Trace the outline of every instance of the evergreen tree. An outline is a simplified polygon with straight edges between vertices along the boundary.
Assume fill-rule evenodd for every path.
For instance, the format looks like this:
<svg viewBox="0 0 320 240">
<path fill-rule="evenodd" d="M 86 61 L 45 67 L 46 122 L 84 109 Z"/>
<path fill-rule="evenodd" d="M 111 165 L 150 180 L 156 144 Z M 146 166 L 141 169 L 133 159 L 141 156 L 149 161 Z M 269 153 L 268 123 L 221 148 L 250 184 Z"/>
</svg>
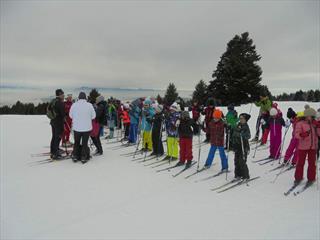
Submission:
<svg viewBox="0 0 320 240">
<path fill-rule="evenodd" d="M 253 99 L 257 99 L 263 89 L 260 84 L 262 71 L 257 62 L 262 58 L 257 54 L 255 45 L 253 45 L 253 40 L 249 38 L 249 33 L 245 32 L 240 36 L 236 35 L 227 45 L 226 52 L 222 55 L 217 67 L 212 76 L 213 78 L 208 87 L 209 96 L 217 98 L 225 105 L 230 104 L 237 104 L 250 102 Z"/>
<path fill-rule="evenodd" d="M 314 91 L 313 90 L 309 90 L 307 93 L 307 99 L 306 100 L 310 102 L 314 101 Z"/>
<path fill-rule="evenodd" d="M 206 83 L 202 80 L 200 80 L 196 86 L 192 96 L 192 101 L 196 101 L 201 105 L 202 105 L 206 102 L 208 97 L 207 96 L 207 87 Z"/>
<path fill-rule="evenodd" d="M 314 94 L 314 101 L 316 102 L 320 102 L 320 90 L 316 90 Z"/>
<path fill-rule="evenodd" d="M 177 90 L 174 84 L 172 83 L 170 83 L 167 88 L 164 99 L 164 103 L 169 106 L 171 105 L 177 100 L 178 96 Z"/>
<path fill-rule="evenodd" d="M 296 92 L 294 97 L 293 100 L 296 101 L 304 101 L 305 99 L 304 98 L 304 94 L 302 90 L 300 90 Z"/>
<path fill-rule="evenodd" d="M 101 95 L 100 94 L 97 90 L 97 89 L 94 88 L 94 90 L 93 88 L 89 94 L 89 100 L 92 104 L 93 103 L 95 102 L 97 97 Z"/>
</svg>

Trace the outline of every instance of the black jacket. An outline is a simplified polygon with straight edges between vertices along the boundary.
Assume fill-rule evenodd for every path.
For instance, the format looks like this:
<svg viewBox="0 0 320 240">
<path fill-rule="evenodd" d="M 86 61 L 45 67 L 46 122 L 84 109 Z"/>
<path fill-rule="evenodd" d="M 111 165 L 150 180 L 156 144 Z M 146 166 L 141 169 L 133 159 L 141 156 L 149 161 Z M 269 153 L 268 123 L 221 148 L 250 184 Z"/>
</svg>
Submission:
<svg viewBox="0 0 320 240">
<path fill-rule="evenodd" d="M 97 104 L 96 115 L 96 119 L 100 125 L 106 125 L 106 103 L 107 102 L 103 101 Z"/>
<path fill-rule="evenodd" d="M 249 140 L 251 137 L 250 131 L 249 127 L 247 123 L 244 124 L 238 123 L 236 127 L 234 128 L 233 133 L 231 137 L 233 146 L 235 149 L 236 150 L 242 151 L 241 138 L 242 138 L 243 145 L 245 153 L 246 152 L 248 152 L 250 148 L 249 145 Z"/>
<path fill-rule="evenodd" d="M 179 137 L 182 138 L 192 138 L 193 136 L 193 128 L 195 123 L 194 120 L 187 118 L 189 119 L 180 119 L 180 124 L 178 129 Z"/>
<path fill-rule="evenodd" d="M 64 126 L 65 117 L 65 113 L 64 102 L 58 98 L 57 97 L 57 101 L 56 101 L 54 106 L 54 110 L 56 113 L 57 114 L 55 118 L 51 120 L 50 124 L 56 127 L 63 128 Z"/>
</svg>

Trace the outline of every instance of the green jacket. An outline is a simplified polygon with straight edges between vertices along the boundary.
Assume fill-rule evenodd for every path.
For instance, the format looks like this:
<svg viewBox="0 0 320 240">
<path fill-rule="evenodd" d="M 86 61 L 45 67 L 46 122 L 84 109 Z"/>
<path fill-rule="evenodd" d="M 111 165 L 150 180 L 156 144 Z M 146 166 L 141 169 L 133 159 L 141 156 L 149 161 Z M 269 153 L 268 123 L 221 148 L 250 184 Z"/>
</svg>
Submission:
<svg viewBox="0 0 320 240">
<path fill-rule="evenodd" d="M 272 102 L 267 96 L 266 98 L 260 101 L 256 102 L 255 101 L 255 105 L 261 108 L 261 112 L 269 112 L 272 106 Z"/>
<path fill-rule="evenodd" d="M 234 109 L 234 111 L 228 111 L 227 116 L 226 114 L 226 119 L 228 126 L 230 126 L 232 128 L 236 127 L 236 125 L 238 121 L 237 113 Z"/>
</svg>

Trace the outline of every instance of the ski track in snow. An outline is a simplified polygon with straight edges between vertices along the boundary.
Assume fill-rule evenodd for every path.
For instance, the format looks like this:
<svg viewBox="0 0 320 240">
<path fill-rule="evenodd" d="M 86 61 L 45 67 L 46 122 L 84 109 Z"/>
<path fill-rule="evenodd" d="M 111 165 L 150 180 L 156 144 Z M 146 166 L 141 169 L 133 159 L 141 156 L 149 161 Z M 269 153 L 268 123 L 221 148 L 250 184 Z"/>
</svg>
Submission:
<svg viewBox="0 0 320 240">
<path fill-rule="evenodd" d="M 157 168 L 132 161 L 132 156 L 120 156 L 120 154 L 135 151 L 135 146 L 113 150 L 109 148 L 121 143 L 107 144 L 103 139 L 104 155 L 94 158 L 86 164 L 74 163 L 70 160 L 36 165 L 30 164 L 48 157 L 30 157 L 34 154 L 48 151 L 51 134 L 49 122 L 45 116 L 9 116 L 1 115 L 0 119 L 1 133 L 0 151 L 1 161 L 0 169 L 1 203 L 1 239 L 320 239 L 319 194 L 316 184 L 297 196 L 290 195 L 285 198 L 284 193 L 292 186 L 294 169 L 279 176 L 275 183 L 271 183 L 279 171 L 267 172 L 277 166 L 277 162 L 261 165 L 251 162 L 268 156 L 269 149 L 257 151 L 256 158 L 252 158 L 254 150 L 249 153 L 248 162 L 251 177 L 260 176 L 259 179 L 220 194 L 209 190 L 226 183 L 226 174 L 204 181 L 196 181 L 216 174 L 221 168 L 219 155 L 216 154 L 212 168 L 187 179 L 184 178 L 196 170 L 197 164 L 177 177 L 171 177 L 181 169 L 156 173 L 157 169 L 165 168 L 168 164 Z M 279 105 L 285 117 L 288 106 L 297 111 L 303 110 L 304 102 L 280 102 Z M 255 123 L 259 108 L 252 107 L 252 117 L 249 122 L 251 134 L 255 135 Z M 204 164 L 210 145 L 203 145 L 201 149 L 200 169 Z M 229 153 L 229 167 L 228 180 L 233 179 L 233 153 Z M 250 104 L 235 108 L 239 113 L 248 112 L 250 108 Z M 198 148 L 193 147 L 194 160 L 198 160 Z M 286 138 L 284 151 L 290 140 L 291 128 Z M 311 107 L 320 108 L 320 103 L 310 103 Z M 198 143 L 198 137 L 194 137 L 194 144 Z M 154 163 L 155 159 L 145 163 Z M 222 108 L 225 113 L 227 108 Z"/>
</svg>

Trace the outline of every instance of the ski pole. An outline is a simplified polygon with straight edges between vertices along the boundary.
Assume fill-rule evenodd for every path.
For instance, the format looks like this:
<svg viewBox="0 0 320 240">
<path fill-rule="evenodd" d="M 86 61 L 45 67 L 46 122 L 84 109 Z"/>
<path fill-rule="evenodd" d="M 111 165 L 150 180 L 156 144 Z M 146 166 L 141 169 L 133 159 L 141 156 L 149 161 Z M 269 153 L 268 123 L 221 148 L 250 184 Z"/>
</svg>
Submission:
<svg viewBox="0 0 320 240">
<path fill-rule="evenodd" d="M 251 103 L 250 107 L 249 114 L 251 114 L 253 103 Z"/>
<path fill-rule="evenodd" d="M 228 131 L 228 135 L 227 150 L 227 162 L 229 158 L 229 154 L 230 148 L 229 150 L 230 142 L 230 136 L 231 138 L 230 134 L 231 132 L 229 128 Z M 227 181 L 228 170 L 226 172 L 226 179 Z"/>
<path fill-rule="evenodd" d="M 280 165 L 281 160 L 281 156 L 284 144 L 284 143 L 286 136 L 287 133 L 291 124 L 291 122 L 288 128 L 287 128 L 284 135 L 282 139 L 282 141 L 280 145 L 277 150 L 276 155 L 277 156 L 280 150 L 279 160 L 278 162 Z"/>
<path fill-rule="evenodd" d="M 255 158 L 257 149 L 258 147 L 258 141 L 257 139 L 254 153 L 253 158 Z M 260 122 L 257 126 L 256 131 L 258 132 L 262 123 L 261 124 L 261 119 Z M 259 133 L 258 135 L 258 140 L 259 138 Z"/>
<path fill-rule="evenodd" d="M 198 136 L 198 141 L 199 145 L 198 156 L 197 171 L 199 170 L 200 166 L 200 162 L 201 148 L 201 131 L 199 131 Z"/>
</svg>

